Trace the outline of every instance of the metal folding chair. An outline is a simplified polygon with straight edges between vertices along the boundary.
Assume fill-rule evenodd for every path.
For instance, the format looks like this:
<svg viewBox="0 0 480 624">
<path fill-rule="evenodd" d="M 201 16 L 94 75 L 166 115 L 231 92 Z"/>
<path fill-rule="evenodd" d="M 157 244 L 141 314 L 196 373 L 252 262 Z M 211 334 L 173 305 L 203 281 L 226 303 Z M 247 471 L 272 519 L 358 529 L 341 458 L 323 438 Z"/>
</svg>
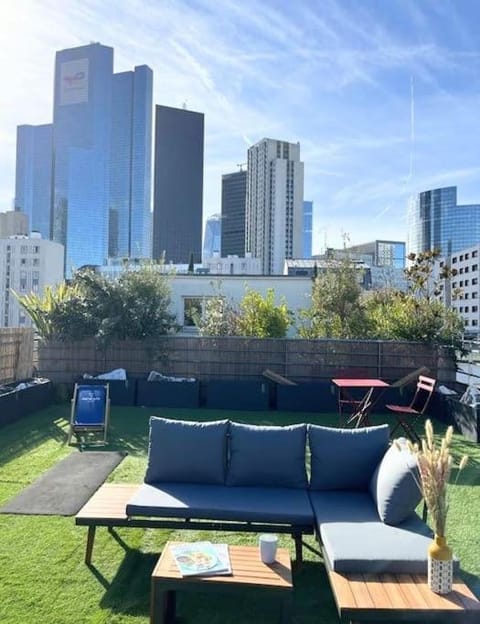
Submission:
<svg viewBox="0 0 480 624">
<path fill-rule="evenodd" d="M 397 419 L 397 423 L 390 433 L 392 438 L 394 433 L 400 426 L 404 430 L 406 434 L 412 441 L 420 444 L 421 440 L 414 427 L 416 423 L 425 413 L 435 388 L 436 380 L 432 378 L 421 375 L 419 375 L 415 393 L 412 400 L 409 405 L 386 405 L 385 407 L 390 411 L 394 413 Z"/>
</svg>

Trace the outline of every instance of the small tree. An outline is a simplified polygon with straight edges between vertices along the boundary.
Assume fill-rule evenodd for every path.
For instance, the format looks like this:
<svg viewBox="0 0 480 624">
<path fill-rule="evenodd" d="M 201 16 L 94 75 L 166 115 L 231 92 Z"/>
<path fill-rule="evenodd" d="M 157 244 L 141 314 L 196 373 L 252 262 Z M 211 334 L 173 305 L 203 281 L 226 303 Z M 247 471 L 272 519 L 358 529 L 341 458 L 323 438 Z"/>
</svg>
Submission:
<svg viewBox="0 0 480 624">
<path fill-rule="evenodd" d="M 305 338 L 318 338 L 322 337 L 339 338 L 361 338 L 367 333 L 367 321 L 361 303 L 361 288 L 358 282 L 358 270 L 353 264 L 348 256 L 338 261 L 331 260 L 326 269 L 320 272 L 313 282 L 310 308 L 301 311 L 301 316 L 304 321 L 303 326 L 299 328 L 300 335 Z"/>
<path fill-rule="evenodd" d="M 95 336 L 101 343 L 106 343 L 113 339 L 143 339 L 155 337 L 177 329 L 173 315 L 169 312 L 170 300 L 170 286 L 167 277 L 152 264 L 146 264 L 134 270 L 124 270 L 117 280 L 111 280 L 89 269 L 78 271 L 74 276 L 70 284 L 64 284 L 55 290 L 47 289 L 43 296 L 32 294 L 18 298 L 20 302 L 34 322 L 41 337 L 45 339 L 76 340 Z"/>
<path fill-rule="evenodd" d="M 284 299 L 277 306 L 275 303 L 275 295 L 273 289 L 268 289 L 265 297 L 253 290 L 247 288 L 246 293 L 240 304 L 240 313 L 238 321 L 239 330 L 239 334 L 245 336 L 253 336 L 265 338 L 281 338 L 286 336 L 289 327 L 293 322 L 293 314 L 289 310 Z"/>
</svg>

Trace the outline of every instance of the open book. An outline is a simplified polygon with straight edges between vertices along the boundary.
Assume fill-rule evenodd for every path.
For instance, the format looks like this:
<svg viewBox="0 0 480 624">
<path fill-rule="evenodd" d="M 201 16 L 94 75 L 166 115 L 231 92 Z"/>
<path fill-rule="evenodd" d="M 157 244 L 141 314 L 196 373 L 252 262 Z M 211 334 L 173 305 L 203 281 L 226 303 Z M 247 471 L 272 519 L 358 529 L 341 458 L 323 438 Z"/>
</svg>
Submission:
<svg viewBox="0 0 480 624">
<path fill-rule="evenodd" d="M 228 548 L 228 544 L 215 544 L 205 541 L 173 545 L 170 547 L 177 566 L 182 576 L 191 576 L 196 575 L 200 576 L 227 575 L 232 573 Z"/>
</svg>

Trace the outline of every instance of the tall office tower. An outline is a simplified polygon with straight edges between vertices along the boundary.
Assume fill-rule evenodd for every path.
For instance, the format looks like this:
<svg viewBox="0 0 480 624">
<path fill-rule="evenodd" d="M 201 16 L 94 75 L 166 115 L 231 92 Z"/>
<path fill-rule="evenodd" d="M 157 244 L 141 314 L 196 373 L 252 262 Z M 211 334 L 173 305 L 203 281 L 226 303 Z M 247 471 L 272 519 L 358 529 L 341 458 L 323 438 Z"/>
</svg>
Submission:
<svg viewBox="0 0 480 624">
<path fill-rule="evenodd" d="M 215 214 L 207 219 L 205 226 L 205 230 L 203 248 L 203 257 L 206 258 L 216 255 L 220 255 L 221 249 L 222 227 L 220 214 Z"/>
<path fill-rule="evenodd" d="M 312 236 L 313 214 L 313 201 L 303 201 L 303 258 L 307 259 L 312 257 Z"/>
<path fill-rule="evenodd" d="M 223 257 L 230 255 L 245 256 L 245 220 L 246 198 L 247 170 L 241 170 L 237 172 L 222 175 L 222 202 L 221 206 L 222 222 L 221 255 Z"/>
<path fill-rule="evenodd" d="M 151 161 L 153 72 L 147 65 L 141 65 L 131 71 L 113 74 L 113 87 L 111 143 L 110 194 L 109 209 L 109 257 L 151 257 Z"/>
<path fill-rule="evenodd" d="M 113 49 L 97 43 L 60 51 L 56 53 L 53 134 L 53 185 L 51 239 L 65 245 L 65 264 L 67 272 L 86 264 L 102 265 L 109 256 L 150 256 L 151 217 L 150 213 L 152 94 L 152 72 L 147 66 L 139 66 L 133 71 L 113 75 Z"/>
<path fill-rule="evenodd" d="M 446 187 L 423 192 L 410 202 L 407 211 L 407 253 L 418 253 L 438 248 L 443 256 L 477 244 L 480 239 L 480 204 L 470 205 L 457 205 L 457 187 Z"/>
<path fill-rule="evenodd" d="M 302 234 L 303 228 L 303 202 L 304 166 L 300 159 L 300 145 L 266 138 L 249 148 L 248 155 L 246 209 L 246 252 L 262 259 L 262 269 L 264 274 L 282 274 L 284 269 L 284 260 L 291 258 L 301 258 L 303 254 Z"/>
<path fill-rule="evenodd" d="M 96 43 L 89 45 L 60 51 L 56 53 L 54 99 L 54 120 L 53 139 L 54 153 L 52 223 L 52 239 L 64 245 L 67 274 L 85 264 L 104 264 L 108 254 L 109 185 L 112 103 L 113 49 Z"/>
<path fill-rule="evenodd" d="M 37 125 L 22 125 L 17 127 L 16 179 L 15 188 L 15 208 L 26 214 L 32 230 L 39 231 L 44 239 L 50 238 L 50 229 L 52 182 L 52 124 Z M 13 232 L 18 234 L 23 232 Z"/>
<path fill-rule="evenodd" d="M 13 210 L 15 211 L 0 212 L 0 239 L 7 238 L 16 235 L 27 235 L 29 231 L 28 222 L 28 215 L 18 210 Z"/>
<path fill-rule="evenodd" d="M 203 113 L 157 105 L 156 110 L 154 179 L 153 240 L 153 258 L 161 258 L 164 254 L 166 262 L 179 263 L 189 263 L 192 253 L 194 262 L 201 262 L 204 146 L 204 117 Z"/>
</svg>

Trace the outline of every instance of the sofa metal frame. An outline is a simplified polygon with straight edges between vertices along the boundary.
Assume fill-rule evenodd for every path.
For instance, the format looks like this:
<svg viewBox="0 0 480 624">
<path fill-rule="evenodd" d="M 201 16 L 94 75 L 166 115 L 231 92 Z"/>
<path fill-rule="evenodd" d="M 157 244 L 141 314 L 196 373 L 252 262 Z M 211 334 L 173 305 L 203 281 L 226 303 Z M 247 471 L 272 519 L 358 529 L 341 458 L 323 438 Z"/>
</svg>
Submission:
<svg viewBox="0 0 480 624">
<path fill-rule="evenodd" d="M 87 542 L 85 556 L 85 564 L 91 564 L 96 528 L 101 526 L 106 527 L 111 531 L 117 527 L 201 530 L 233 532 L 270 533 L 290 534 L 295 543 L 295 553 L 297 565 L 302 562 L 302 549 L 303 543 L 302 536 L 314 533 L 314 525 L 297 525 L 251 522 L 219 521 L 212 520 L 190 519 L 127 516 L 125 511 L 127 502 L 140 486 L 132 484 L 104 484 L 99 489 L 77 514 L 75 520 L 76 525 L 88 527 Z"/>
</svg>

